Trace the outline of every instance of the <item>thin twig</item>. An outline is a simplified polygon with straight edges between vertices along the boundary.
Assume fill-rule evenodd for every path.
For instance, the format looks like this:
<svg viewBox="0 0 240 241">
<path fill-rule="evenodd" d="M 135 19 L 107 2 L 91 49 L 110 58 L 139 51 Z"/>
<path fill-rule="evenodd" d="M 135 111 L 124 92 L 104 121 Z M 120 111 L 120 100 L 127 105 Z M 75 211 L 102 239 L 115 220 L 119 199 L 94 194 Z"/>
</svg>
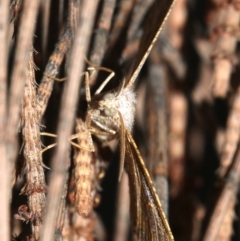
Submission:
<svg viewBox="0 0 240 241">
<path fill-rule="evenodd" d="M 75 181 L 75 198 L 74 202 L 75 204 L 75 208 L 79 215 L 84 216 L 84 217 L 88 216 L 91 211 L 93 207 L 93 198 L 91 194 L 93 188 L 94 178 L 94 166 L 92 162 L 93 157 L 91 151 L 75 149 L 74 161 L 75 167 L 74 173 Z M 88 142 L 91 141 L 91 133 L 87 129 L 85 123 L 80 119 L 76 119 L 76 133 L 82 134 L 85 133 L 87 138 L 81 137 L 78 138 L 78 144 L 82 146 L 86 146 L 87 149 L 89 146 L 94 144 Z"/>
<path fill-rule="evenodd" d="M 175 5 L 169 17 L 167 24 L 169 35 L 169 41 L 173 47 L 179 50 L 182 47 L 184 39 L 183 36 L 184 27 L 185 27 L 187 19 L 187 1 L 185 0 L 178 0 Z"/>
<path fill-rule="evenodd" d="M 237 62 L 234 53 L 236 48 L 237 40 L 236 36 L 238 31 L 240 16 L 239 10 L 235 8 L 234 4 L 230 2 L 229 4 L 223 6 L 218 8 L 218 11 L 216 15 L 216 19 L 217 25 L 214 29 L 214 33 L 212 35 L 216 34 L 218 38 L 215 42 L 216 47 L 213 53 L 214 66 L 213 75 L 213 95 L 217 97 L 225 97 L 229 88 L 230 83 L 230 79 L 233 69 Z"/>
<path fill-rule="evenodd" d="M 35 69 L 35 65 L 33 61 L 33 50 L 31 50 L 29 54 L 29 61 L 26 70 L 26 80 L 24 92 L 24 97 L 22 111 L 22 133 L 24 145 L 23 149 L 24 159 L 25 159 L 24 168 L 22 172 L 26 175 L 26 182 L 25 186 L 21 189 L 21 194 L 24 194 L 28 196 L 28 207 L 29 219 L 24 217 L 20 212 L 14 217 L 25 221 L 30 221 L 32 230 L 32 234 L 36 241 L 39 237 L 40 229 L 44 212 L 46 199 L 45 195 L 47 188 L 45 181 L 44 169 L 44 165 L 42 159 L 42 155 L 38 153 L 40 153 L 41 149 L 40 128 L 37 120 L 36 103 L 36 92 Z"/>
<path fill-rule="evenodd" d="M 37 94 L 37 103 L 36 107 L 38 112 L 38 118 L 40 122 L 45 111 L 53 88 L 54 83 L 54 79 L 59 73 L 61 64 L 62 64 L 64 57 L 69 50 L 71 46 L 73 40 L 73 36 L 75 32 L 79 19 L 79 1 L 70 1 L 69 4 L 68 18 L 68 22 L 64 32 L 60 37 L 51 56 L 50 57 L 45 69 L 44 75 L 39 86 Z"/>
<path fill-rule="evenodd" d="M 67 27 L 64 33 L 60 38 L 59 41 L 56 45 L 54 50 L 46 66 L 45 70 L 45 74 L 42 79 L 37 92 L 37 101 L 36 106 L 38 114 L 38 118 L 39 122 L 40 122 L 45 111 L 51 94 L 53 88 L 54 80 L 47 76 L 52 76 L 53 78 L 58 75 L 60 67 L 62 63 L 64 57 L 70 46 L 72 42 L 72 36 L 71 29 Z"/>
<path fill-rule="evenodd" d="M 124 172 L 122 176 L 122 178 L 118 188 L 118 192 L 117 209 L 115 221 L 114 240 L 115 241 L 127 240 L 128 234 L 129 234 L 130 220 L 129 207 L 130 209 L 130 202 L 129 191 L 128 178 L 127 174 Z"/>
<path fill-rule="evenodd" d="M 90 57 L 90 61 L 96 65 L 96 66 L 100 66 L 105 53 L 106 45 L 108 39 L 109 31 L 111 26 L 112 18 L 114 11 L 116 3 L 116 0 L 104 0 L 103 3 L 101 15 L 99 18 L 98 23 L 97 29 L 95 31 L 96 33 L 94 39 L 93 46 L 91 50 Z"/>
<path fill-rule="evenodd" d="M 2 209 L 0 217 L 0 240 L 4 240 L 9 241 L 10 225 L 10 209 L 9 205 L 10 187 L 10 179 L 11 175 L 8 161 L 7 163 L 6 150 L 5 134 L 6 122 L 6 116 L 7 82 L 7 71 L 8 55 L 7 40 L 9 25 L 9 0 L 2 0 L 0 7 L 0 24 L 1 28 L 0 33 L 0 90 L 0 134 L 1 132 L 0 139 L 0 154 L 1 158 L 0 165 L 0 170 L 5 170 L 0 176 L 0 205 Z"/>
<path fill-rule="evenodd" d="M 49 33 L 49 29 L 50 11 L 50 7 L 51 1 L 43 1 L 41 2 L 42 18 L 42 42 L 41 40 L 42 46 L 41 44 L 42 50 L 43 59 L 44 61 L 46 57 L 47 45 L 48 37 Z"/>
<path fill-rule="evenodd" d="M 59 0 L 59 9 L 58 14 L 59 12 L 58 24 L 61 25 L 63 20 L 64 12 L 64 0 Z"/>
<path fill-rule="evenodd" d="M 74 110 L 76 106 L 79 87 L 80 85 L 80 76 L 83 71 L 84 63 L 84 56 L 86 56 L 91 32 L 95 16 L 96 10 L 98 5 L 98 1 L 92 1 L 84 0 L 82 7 L 82 14 L 80 20 L 80 25 L 77 31 L 75 41 L 73 45 L 71 58 L 70 61 L 69 78 L 65 86 L 63 94 L 62 105 L 60 116 L 60 120 L 57 133 L 58 137 L 58 142 L 57 149 L 52 161 L 52 172 L 50 180 L 49 190 L 47 202 L 47 207 L 45 221 L 42 231 L 41 239 L 39 240 L 49 241 L 53 240 L 54 232 L 54 226 L 56 219 L 57 212 L 56 208 L 59 204 L 63 186 L 66 169 L 66 162 L 68 150 L 68 142 L 67 140 L 70 135 L 73 124 L 75 112 Z"/>
<path fill-rule="evenodd" d="M 142 0 L 141 1 L 137 1 L 134 5 L 133 14 L 132 12 L 133 17 L 131 19 L 127 33 L 127 43 L 125 46 L 124 50 L 123 50 L 121 58 L 124 62 L 136 55 L 137 52 L 139 47 L 141 35 L 139 34 L 142 22 L 149 8 L 153 3 L 153 0 L 142 1 Z"/>
<path fill-rule="evenodd" d="M 167 140 L 168 140 L 167 135 L 167 102 L 166 104 L 167 99 L 165 81 L 164 70 L 163 66 L 159 63 L 152 63 L 150 67 L 150 79 L 148 87 L 147 104 L 147 108 L 148 134 L 148 155 L 146 159 L 148 160 L 147 164 L 152 175 L 156 190 L 161 202 L 165 215 L 168 216 L 168 183 L 167 179 L 168 175 L 168 155 L 167 151 L 168 147 Z"/>
<path fill-rule="evenodd" d="M 186 98 L 182 92 L 177 91 L 172 91 L 169 95 L 168 99 L 169 103 L 169 172 L 171 183 L 170 194 L 173 196 L 177 196 L 181 190 L 183 186 L 185 167 L 185 145 L 187 118 L 187 102 Z"/>
<path fill-rule="evenodd" d="M 136 1 L 136 3 L 134 5 L 133 16 L 130 23 L 127 35 L 128 40 L 130 40 L 137 35 L 137 31 L 141 25 L 142 22 L 147 12 L 152 4 L 153 4 L 154 0 L 142 0 L 140 1 Z M 138 38 L 139 40 L 139 36 L 138 34 Z"/>
<path fill-rule="evenodd" d="M 19 116 L 21 104 L 22 97 L 23 97 L 25 81 L 25 72 L 28 60 L 29 52 L 31 48 L 31 44 L 37 15 L 37 11 L 39 6 L 39 0 L 34 1 L 30 0 L 26 0 L 23 5 L 22 16 L 20 22 L 18 38 L 16 49 L 16 53 L 13 65 L 15 66 L 12 74 L 10 90 L 9 96 L 8 109 L 7 133 L 7 149 L 8 157 L 11 167 L 12 171 L 14 163 L 17 153 L 17 135 L 19 120 Z"/>
<path fill-rule="evenodd" d="M 211 241 L 220 240 L 219 234 L 220 236 L 221 232 L 221 229 L 225 227 L 222 225 L 224 225 L 228 227 L 228 231 L 229 229 L 231 230 L 224 234 L 226 235 L 228 233 L 229 236 L 231 236 L 232 232 L 231 228 L 234 217 L 233 213 L 233 209 L 235 205 L 236 199 L 236 194 L 238 193 L 240 180 L 240 148 L 238 148 L 237 154 L 234 163 L 231 168 L 227 176 L 226 182 L 220 196 L 219 197 L 214 212 L 212 216 L 203 240 L 206 241 Z"/>
<path fill-rule="evenodd" d="M 109 41 L 109 49 L 110 49 L 115 46 L 117 40 L 120 35 L 122 30 L 125 28 L 128 23 L 129 17 L 132 10 L 136 1 L 136 0 L 127 1 L 125 0 L 121 0 L 121 1 L 119 4 L 119 11 L 114 23 L 112 29 Z"/>
<path fill-rule="evenodd" d="M 240 129 L 240 121 L 239 123 L 240 115 L 240 87 L 238 87 L 237 91 L 233 100 L 232 107 L 231 111 L 228 117 L 227 124 L 227 126 L 225 136 L 225 142 L 222 149 L 221 155 L 220 166 L 218 172 L 219 177 L 222 178 L 225 176 L 233 160 L 233 158 L 236 152 L 239 141 Z"/>
<path fill-rule="evenodd" d="M 55 234 L 55 241 L 61 241 L 62 239 L 62 232 L 64 225 L 65 220 L 67 215 L 66 201 L 68 189 L 69 173 L 67 172 L 65 176 L 64 187 L 62 192 L 60 204 L 58 210 L 56 225 Z M 68 161 L 70 166 L 70 158 Z M 69 159 L 70 157 L 70 152 L 69 154 Z"/>
</svg>

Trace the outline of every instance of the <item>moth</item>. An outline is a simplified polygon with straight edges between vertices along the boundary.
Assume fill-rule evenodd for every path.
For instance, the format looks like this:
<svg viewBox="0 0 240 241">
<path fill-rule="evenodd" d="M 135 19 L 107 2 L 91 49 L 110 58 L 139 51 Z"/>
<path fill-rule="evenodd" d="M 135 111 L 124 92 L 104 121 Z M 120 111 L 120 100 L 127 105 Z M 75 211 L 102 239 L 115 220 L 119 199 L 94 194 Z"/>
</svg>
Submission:
<svg viewBox="0 0 240 241">
<path fill-rule="evenodd" d="M 153 5 L 151 14 L 148 18 L 148 22 L 144 30 L 140 44 L 138 53 L 130 75 L 122 82 L 119 88 L 106 93 L 101 92 L 110 79 L 109 77 L 103 82 L 92 97 L 90 96 L 89 78 L 86 78 L 86 97 L 88 105 L 86 116 L 86 126 L 91 135 L 95 135 L 99 139 L 103 141 L 108 141 L 117 138 L 120 140 L 120 168 L 119 179 L 121 177 L 123 170 L 125 164 L 129 179 L 130 191 L 130 207 L 132 224 L 138 240 L 145 241 L 157 241 L 161 240 L 168 241 L 174 241 L 173 237 L 152 182 L 143 160 L 130 132 L 133 124 L 135 107 L 135 96 L 132 86 L 136 79 L 158 36 L 175 0 L 157 0 Z"/>
</svg>

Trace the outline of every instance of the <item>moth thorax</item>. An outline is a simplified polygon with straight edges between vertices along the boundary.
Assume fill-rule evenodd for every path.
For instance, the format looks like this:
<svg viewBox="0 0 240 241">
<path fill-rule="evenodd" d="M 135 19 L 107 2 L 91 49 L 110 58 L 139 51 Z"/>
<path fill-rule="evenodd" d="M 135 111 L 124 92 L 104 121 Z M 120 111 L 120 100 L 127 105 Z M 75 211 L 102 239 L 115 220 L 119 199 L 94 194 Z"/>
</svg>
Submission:
<svg viewBox="0 0 240 241">
<path fill-rule="evenodd" d="M 118 109 L 122 115 L 125 126 L 131 131 L 133 127 L 135 112 L 136 96 L 132 89 L 133 88 L 126 88 L 121 91 L 117 98 L 118 104 Z"/>
<path fill-rule="evenodd" d="M 105 115 L 110 116 L 114 116 L 118 115 L 118 112 L 120 112 L 122 116 L 124 123 L 125 126 L 130 130 L 132 130 L 134 120 L 136 99 L 135 94 L 131 88 L 124 88 L 118 96 L 116 96 L 116 93 L 109 93 L 105 95 L 104 94 L 103 100 L 104 104 L 104 111 Z"/>
</svg>

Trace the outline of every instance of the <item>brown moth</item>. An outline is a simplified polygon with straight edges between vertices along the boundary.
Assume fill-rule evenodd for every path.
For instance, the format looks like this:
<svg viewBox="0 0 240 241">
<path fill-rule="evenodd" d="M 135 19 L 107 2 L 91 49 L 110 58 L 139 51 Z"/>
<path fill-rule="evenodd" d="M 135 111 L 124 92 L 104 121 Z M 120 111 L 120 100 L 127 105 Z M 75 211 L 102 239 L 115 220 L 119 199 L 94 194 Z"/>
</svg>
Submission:
<svg viewBox="0 0 240 241">
<path fill-rule="evenodd" d="M 120 179 L 123 171 L 125 156 L 126 158 L 126 168 L 129 178 L 131 205 L 130 203 L 132 224 L 138 240 L 145 241 L 165 240 L 172 241 L 174 240 L 166 218 L 163 211 L 159 200 L 143 160 L 131 135 L 130 130 L 132 129 L 135 109 L 135 96 L 132 87 L 161 30 L 163 24 L 169 13 L 174 0 L 157 0 L 153 5 L 151 14 L 148 18 L 148 23 L 145 27 L 138 54 L 131 73 L 128 77 L 127 81 L 123 80 L 119 88 L 105 94 L 100 93 L 110 79 L 105 80 L 97 90 L 92 99 L 90 95 L 89 78 L 86 78 L 86 96 L 88 107 L 86 118 L 86 123 L 87 129 L 91 134 L 96 136 L 103 141 L 108 141 L 117 138 L 120 140 L 120 170 L 119 177 Z M 98 70 L 102 68 L 97 67 L 92 69 Z"/>
</svg>

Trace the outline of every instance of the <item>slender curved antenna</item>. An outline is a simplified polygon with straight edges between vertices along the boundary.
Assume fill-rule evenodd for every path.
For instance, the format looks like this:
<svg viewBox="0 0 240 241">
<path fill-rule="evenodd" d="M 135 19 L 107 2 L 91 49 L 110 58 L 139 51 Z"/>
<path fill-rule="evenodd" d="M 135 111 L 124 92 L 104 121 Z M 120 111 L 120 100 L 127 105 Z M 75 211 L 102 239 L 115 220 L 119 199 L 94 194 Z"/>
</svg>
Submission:
<svg viewBox="0 0 240 241">
<path fill-rule="evenodd" d="M 125 87 L 128 87 L 132 85 L 135 81 L 152 48 L 158 37 L 167 18 L 170 13 L 172 5 L 177 0 L 156 0 L 152 6 L 149 12 L 151 12 L 148 17 L 148 20 L 144 28 L 143 35 L 139 46 L 139 50 L 135 61 L 130 75 L 126 77 L 128 77 L 128 81 L 126 83 Z"/>
</svg>

